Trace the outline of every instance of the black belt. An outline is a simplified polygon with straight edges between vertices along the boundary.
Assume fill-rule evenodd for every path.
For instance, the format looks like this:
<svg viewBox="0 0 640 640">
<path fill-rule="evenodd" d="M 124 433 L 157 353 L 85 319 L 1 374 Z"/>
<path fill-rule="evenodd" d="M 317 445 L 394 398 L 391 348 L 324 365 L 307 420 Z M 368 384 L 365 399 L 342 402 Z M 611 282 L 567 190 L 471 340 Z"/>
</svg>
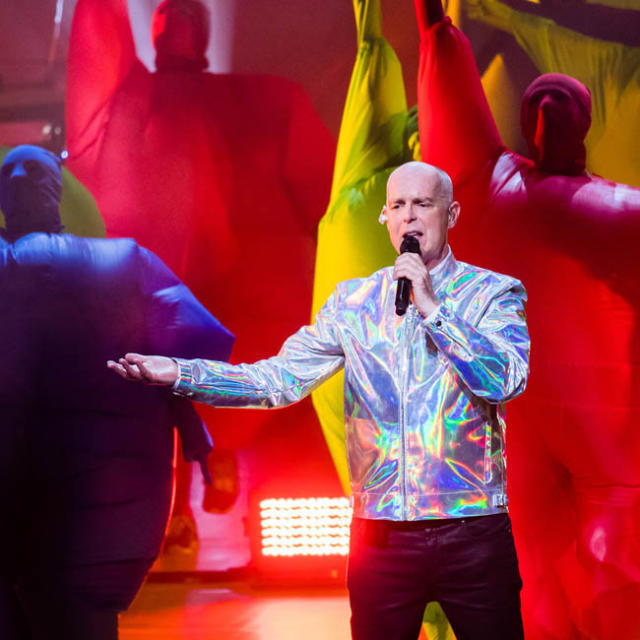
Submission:
<svg viewBox="0 0 640 640">
<path fill-rule="evenodd" d="M 469 520 L 477 521 L 488 518 L 503 517 L 504 513 L 475 516 L 470 516 L 459 518 L 436 518 L 406 521 L 381 520 L 376 519 L 354 518 L 362 521 L 365 526 L 369 527 L 373 526 L 390 530 L 413 531 L 438 528 L 443 526 L 461 524 Z"/>
</svg>

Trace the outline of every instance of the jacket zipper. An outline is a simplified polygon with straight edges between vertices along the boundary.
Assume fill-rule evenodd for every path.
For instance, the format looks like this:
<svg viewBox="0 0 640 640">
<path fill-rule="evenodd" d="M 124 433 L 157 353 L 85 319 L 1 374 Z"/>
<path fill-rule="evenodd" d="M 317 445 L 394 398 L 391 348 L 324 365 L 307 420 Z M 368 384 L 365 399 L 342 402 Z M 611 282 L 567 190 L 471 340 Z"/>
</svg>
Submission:
<svg viewBox="0 0 640 640">
<path fill-rule="evenodd" d="M 406 439 L 405 408 L 406 390 L 408 378 L 411 347 L 411 338 L 413 334 L 415 322 L 415 307 L 411 304 L 406 314 L 402 335 L 404 343 L 402 352 L 404 356 L 401 362 L 400 396 L 399 411 L 401 438 L 401 449 L 400 453 L 401 477 L 400 481 L 402 506 L 401 510 L 402 520 L 407 520 L 407 496 L 406 475 L 407 471 L 406 466 Z"/>
</svg>

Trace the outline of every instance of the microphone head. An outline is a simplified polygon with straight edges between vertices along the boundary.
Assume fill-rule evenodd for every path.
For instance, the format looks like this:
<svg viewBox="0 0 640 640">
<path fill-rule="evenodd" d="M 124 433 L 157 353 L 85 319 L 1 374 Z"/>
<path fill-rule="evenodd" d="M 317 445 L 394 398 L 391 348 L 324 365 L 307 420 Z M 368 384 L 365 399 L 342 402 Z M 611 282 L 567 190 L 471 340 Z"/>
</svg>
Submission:
<svg viewBox="0 0 640 640">
<path fill-rule="evenodd" d="M 420 254 L 420 248 L 418 239 L 412 235 L 405 235 L 400 246 L 400 253 L 413 253 Z"/>
</svg>

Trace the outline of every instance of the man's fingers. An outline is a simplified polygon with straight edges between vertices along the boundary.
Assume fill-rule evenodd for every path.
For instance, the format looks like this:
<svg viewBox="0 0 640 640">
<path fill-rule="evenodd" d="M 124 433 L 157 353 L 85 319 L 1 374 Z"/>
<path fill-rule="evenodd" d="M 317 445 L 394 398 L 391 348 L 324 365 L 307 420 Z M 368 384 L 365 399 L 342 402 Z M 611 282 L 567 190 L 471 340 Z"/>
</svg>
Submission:
<svg viewBox="0 0 640 640">
<path fill-rule="evenodd" d="M 407 264 L 414 264 L 418 266 L 423 266 L 424 264 L 420 255 L 415 253 L 411 253 L 407 252 L 399 255 L 396 259 L 394 265 Z"/>
<path fill-rule="evenodd" d="M 130 379 L 126 370 L 123 366 L 113 360 L 109 360 L 107 363 L 107 367 L 122 377 L 126 379 Z"/>
<path fill-rule="evenodd" d="M 134 380 L 140 381 L 144 379 L 137 364 L 133 364 L 129 362 L 126 358 L 120 358 L 119 363 L 126 371 L 129 377 Z"/>
<path fill-rule="evenodd" d="M 134 371 L 137 379 L 147 381 L 153 381 L 153 375 L 147 367 L 148 356 L 136 353 L 126 353 L 124 359 L 128 364 L 130 371 Z"/>
<path fill-rule="evenodd" d="M 137 369 L 135 365 L 130 365 L 123 359 L 121 359 L 117 362 L 111 360 L 107 362 L 107 367 L 128 381 L 142 381 L 143 379 L 140 373 Z"/>
<path fill-rule="evenodd" d="M 412 280 L 423 277 L 426 270 L 418 255 L 412 254 L 402 254 L 397 260 L 394 266 L 393 276 L 395 280 L 401 277 L 405 277 Z"/>
<path fill-rule="evenodd" d="M 400 278 L 401 277 L 406 277 L 410 279 L 410 272 L 411 270 L 403 266 L 398 266 L 394 269 L 393 276 L 395 280 L 396 280 Z"/>
</svg>

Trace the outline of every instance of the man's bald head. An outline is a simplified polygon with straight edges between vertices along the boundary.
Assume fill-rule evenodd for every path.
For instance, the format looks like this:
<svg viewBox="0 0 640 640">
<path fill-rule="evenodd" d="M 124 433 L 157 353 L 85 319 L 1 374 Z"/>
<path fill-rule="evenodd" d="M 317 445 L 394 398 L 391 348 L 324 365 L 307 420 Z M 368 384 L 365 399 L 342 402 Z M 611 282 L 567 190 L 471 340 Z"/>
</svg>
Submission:
<svg viewBox="0 0 640 640">
<path fill-rule="evenodd" d="M 446 206 L 449 206 L 453 200 L 453 185 L 451 179 L 447 173 L 438 167 L 423 162 L 415 161 L 411 161 L 399 166 L 389 176 L 387 184 L 387 200 L 389 193 L 389 187 L 393 180 L 400 178 L 413 178 L 418 180 L 425 179 L 430 180 L 434 179 L 438 182 L 436 192 L 445 202 Z"/>
</svg>

